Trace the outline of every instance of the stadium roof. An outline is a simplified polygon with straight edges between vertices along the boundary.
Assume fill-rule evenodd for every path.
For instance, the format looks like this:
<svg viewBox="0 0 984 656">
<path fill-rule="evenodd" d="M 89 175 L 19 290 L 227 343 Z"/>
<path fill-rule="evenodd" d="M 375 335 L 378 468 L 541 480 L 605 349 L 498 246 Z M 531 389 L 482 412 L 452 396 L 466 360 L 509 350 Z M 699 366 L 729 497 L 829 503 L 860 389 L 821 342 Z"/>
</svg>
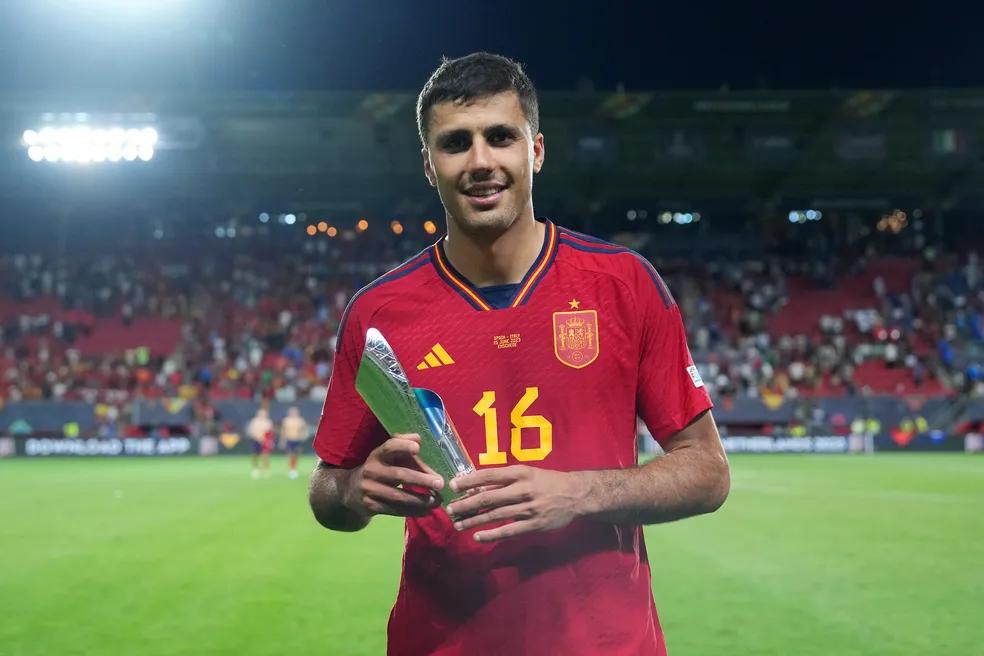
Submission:
<svg viewBox="0 0 984 656">
<path fill-rule="evenodd" d="M 640 200 L 653 210 L 721 201 L 731 207 L 872 207 L 981 208 L 984 179 L 979 156 L 984 140 L 984 89 L 922 91 L 835 91 L 584 93 L 544 92 L 541 102 L 541 121 L 548 148 L 547 164 L 537 183 L 538 199 L 566 198 L 580 214 L 600 202 Z M 250 202 L 273 200 L 331 204 L 374 201 L 392 207 L 404 201 L 432 197 L 421 172 L 412 93 L 320 92 L 113 95 L 86 93 L 0 96 L 0 122 L 4 126 L 0 164 L 0 198 L 123 197 Z M 66 166 L 28 160 L 21 131 L 52 125 L 100 125 L 131 120 L 154 127 L 160 138 L 153 162 L 133 162 L 134 166 L 88 165 L 66 174 Z"/>
</svg>

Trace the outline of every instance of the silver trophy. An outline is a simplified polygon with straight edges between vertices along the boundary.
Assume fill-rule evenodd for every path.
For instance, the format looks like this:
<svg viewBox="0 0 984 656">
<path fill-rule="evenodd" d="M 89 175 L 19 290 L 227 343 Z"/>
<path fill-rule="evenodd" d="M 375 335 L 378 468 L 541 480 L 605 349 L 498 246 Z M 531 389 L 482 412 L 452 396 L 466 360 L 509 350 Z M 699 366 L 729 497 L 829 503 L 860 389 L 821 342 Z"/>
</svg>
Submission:
<svg viewBox="0 0 984 656">
<path fill-rule="evenodd" d="M 432 390 L 412 387 L 392 348 L 376 328 L 368 328 L 366 342 L 356 380 L 356 389 L 388 433 L 417 433 L 421 437 L 420 459 L 445 480 L 446 486 L 441 492 L 442 505 L 446 505 L 461 495 L 452 491 L 447 484 L 455 477 L 474 471 L 474 467 L 449 416 L 439 395 Z"/>
</svg>

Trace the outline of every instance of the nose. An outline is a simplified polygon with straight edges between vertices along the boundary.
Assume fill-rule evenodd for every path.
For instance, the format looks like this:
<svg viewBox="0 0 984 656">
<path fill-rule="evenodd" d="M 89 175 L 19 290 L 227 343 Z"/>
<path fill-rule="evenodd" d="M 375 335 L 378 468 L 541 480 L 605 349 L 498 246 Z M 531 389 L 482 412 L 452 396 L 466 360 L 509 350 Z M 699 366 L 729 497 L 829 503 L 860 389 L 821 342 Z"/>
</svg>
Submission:
<svg viewBox="0 0 984 656">
<path fill-rule="evenodd" d="M 494 168 L 494 162 L 492 150 L 485 140 L 481 138 L 474 139 L 469 153 L 468 168 L 469 172 L 474 177 L 476 176 L 481 177 L 491 172 Z"/>
</svg>

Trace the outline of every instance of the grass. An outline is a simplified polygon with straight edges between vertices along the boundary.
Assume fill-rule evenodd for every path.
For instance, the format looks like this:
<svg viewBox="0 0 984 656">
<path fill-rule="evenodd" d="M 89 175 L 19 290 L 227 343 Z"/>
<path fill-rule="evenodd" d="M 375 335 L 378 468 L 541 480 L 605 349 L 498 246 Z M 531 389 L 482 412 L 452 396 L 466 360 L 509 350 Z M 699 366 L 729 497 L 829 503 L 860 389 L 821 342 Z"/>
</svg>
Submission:
<svg viewBox="0 0 984 656">
<path fill-rule="evenodd" d="M 288 481 L 283 460 L 275 460 L 273 479 L 250 480 L 247 460 L 238 458 L 0 460 L 0 653 L 5 655 L 134 654 L 380 654 L 385 652 L 385 625 L 398 582 L 403 536 L 401 520 L 380 517 L 361 534 L 336 534 L 320 529 L 309 516 L 304 480 Z M 984 457 L 904 454 L 873 456 L 734 456 L 732 493 L 726 506 L 714 515 L 646 529 L 657 603 L 672 655 L 795 655 L 984 654 L 979 630 L 984 591 Z"/>
</svg>

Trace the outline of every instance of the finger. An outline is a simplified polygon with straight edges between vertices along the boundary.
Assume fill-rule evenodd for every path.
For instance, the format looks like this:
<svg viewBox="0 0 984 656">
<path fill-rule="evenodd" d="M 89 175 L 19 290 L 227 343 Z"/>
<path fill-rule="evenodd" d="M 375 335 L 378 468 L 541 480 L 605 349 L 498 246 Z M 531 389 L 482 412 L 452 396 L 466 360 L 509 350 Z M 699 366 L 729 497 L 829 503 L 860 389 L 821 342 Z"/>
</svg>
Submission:
<svg viewBox="0 0 984 656">
<path fill-rule="evenodd" d="M 463 518 L 506 505 L 512 505 L 522 502 L 531 501 L 523 486 L 514 484 L 507 486 L 478 492 L 470 496 L 455 501 L 447 507 L 448 514 L 456 518 Z"/>
<path fill-rule="evenodd" d="M 374 515 L 388 515 L 402 517 L 422 517 L 431 513 L 436 505 L 436 501 L 433 506 L 421 507 L 409 506 L 398 504 L 382 502 L 378 500 L 369 498 L 365 501 L 365 505 L 368 511 Z"/>
<path fill-rule="evenodd" d="M 440 474 L 424 461 L 418 457 L 414 457 L 414 461 L 420 469 L 421 471 L 433 476 L 436 476 L 440 478 Z"/>
<path fill-rule="evenodd" d="M 444 482 L 442 477 L 431 467 L 418 456 L 414 456 L 413 461 L 421 471 L 430 475 L 434 477 L 440 478 L 442 482 L 442 487 Z"/>
<path fill-rule="evenodd" d="M 450 483 L 451 489 L 457 492 L 464 492 L 474 488 L 486 485 L 504 485 L 514 482 L 520 478 L 527 467 L 523 466 L 510 466 L 508 467 L 498 467 L 478 470 L 456 478 Z"/>
<path fill-rule="evenodd" d="M 367 467 L 363 469 L 363 477 L 372 480 L 377 481 L 389 486 L 409 485 L 427 488 L 436 491 L 444 488 L 444 482 L 441 477 L 432 473 L 427 473 L 404 467 L 390 466 L 379 466 Z"/>
<path fill-rule="evenodd" d="M 434 508 L 435 495 L 429 494 L 420 494 L 371 481 L 364 481 L 362 487 L 363 496 L 366 502 L 370 500 L 383 504 L 413 508 Z"/>
<path fill-rule="evenodd" d="M 395 436 L 388 439 L 375 450 L 375 454 L 383 461 L 390 462 L 403 458 L 415 456 L 419 451 L 420 447 L 419 440 L 414 440 L 401 437 Z"/>
<path fill-rule="evenodd" d="M 501 489 L 509 486 L 503 485 L 486 485 L 473 488 L 464 492 L 460 493 L 460 498 L 470 498 L 479 493 L 492 490 L 496 490 Z"/>
<path fill-rule="evenodd" d="M 386 457 L 390 460 L 398 461 L 409 453 L 413 463 L 420 471 L 430 475 L 435 479 L 436 483 L 433 484 L 429 483 L 425 484 L 436 491 L 442 489 L 445 483 L 443 478 L 431 467 L 418 456 L 421 439 L 419 434 L 411 433 L 409 434 L 395 434 L 389 439 L 397 439 L 411 441 L 419 446 L 415 451 L 411 446 L 408 452 L 400 452 L 400 455 L 393 454 L 393 458 Z"/>
<path fill-rule="evenodd" d="M 535 520 L 523 520 L 513 522 L 500 527 L 488 530 L 477 532 L 473 535 L 473 539 L 477 542 L 486 543 L 493 542 L 534 532 L 538 530 L 538 526 Z"/>
<path fill-rule="evenodd" d="M 530 504 L 514 504 L 496 508 L 487 512 L 483 512 L 470 517 L 458 520 L 454 522 L 454 528 L 460 531 L 486 525 L 492 523 L 510 520 L 516 521 L 532 519 L 534 515 L 533 509 Z"/>
</svg>

